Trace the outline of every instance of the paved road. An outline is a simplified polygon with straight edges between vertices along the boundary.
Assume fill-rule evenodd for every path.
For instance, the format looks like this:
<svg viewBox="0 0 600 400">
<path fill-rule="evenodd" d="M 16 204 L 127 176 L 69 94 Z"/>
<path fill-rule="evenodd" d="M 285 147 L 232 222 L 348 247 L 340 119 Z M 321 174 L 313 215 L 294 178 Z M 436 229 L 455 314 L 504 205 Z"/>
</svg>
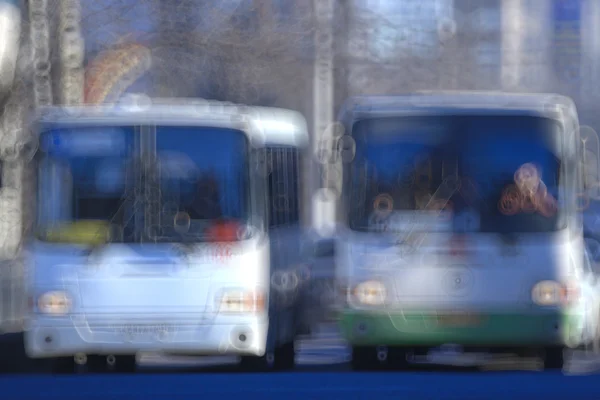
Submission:
<svg viewBox="0 0 600 400">
<path fill-rule="evenodd" d="M 333 398 L 381 400 L 386 399 L 501 399 L 517 396 L 532 398 L 555 398 L 566 397 L 595 400 L 600 399 L 600 369 L 600 357 L 580 352 L 575 353 L 563 372 L 539 372 L 539 362 L 508 357 L 491 360 L 471 360 L 463 356 L 437 357 L 436 363 L 463 365 L 484 362 L 487 373 L 474 368 L 422 365 L 416 365 L 414 370 L 406 372 L 366 373 L 350 372 L 347 362 L 351 354 L 333 326 L 325 326 L 316 337 L 303 339 L 298 344 L 298 365 L 293 373 L 251 374 L 236 373 L 235 358 L 179 358 L 145 355 L 140 359 L 139 373 L 132 375 L 81 375 L 77 376 L 17 375 L 0 377 L 0 384 L 6 393 L 15 394 L 4 398 L 26 398 L 63 399 L 67 396 L 90 399 L 184 399 L 221 397 L 232 398 L 241 394 L 256 395 L 262 398 L 311 399 L 329 399 Z"/>
<path fill-rule="evenodd" d="M 66 377 L 38 376 L 17 376 L 0 378 L 0 382 L 7 399 L 63 399 L 67 398 L 147 400 L 152 399 L 230 399 L 242 397 L 301 399 L 386 399 L 434 400 L 447 399 L 466 400 L 505 399 L 509 398 L 548 399 L 571 398 L 581 400 L 597 400 L 600 396 L 600 386 L 596 375 L 570 377 L 559 373 L 514 372 L 510 373 L 350 373 L 346 372 L 320 373 L 259 374 L 140 374 L 128 376 L 107 376 L 97 375 Z"/>
</svg>

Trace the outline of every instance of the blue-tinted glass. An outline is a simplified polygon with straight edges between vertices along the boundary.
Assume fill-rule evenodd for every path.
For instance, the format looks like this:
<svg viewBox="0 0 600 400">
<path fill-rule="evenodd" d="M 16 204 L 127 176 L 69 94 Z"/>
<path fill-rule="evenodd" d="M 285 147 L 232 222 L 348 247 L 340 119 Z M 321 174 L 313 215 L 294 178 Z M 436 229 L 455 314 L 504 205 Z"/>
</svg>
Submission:
<svg viewBox="0 0 600 400">
<path fill-rule="evenodd" d="M 44 200 L 40 205 L 38 218 L 42 225 L 55 221 L 77 219 L 95 219 L 110 220 L 114 218 L 123 203 L 126 191 L 125 185 L 126 163 L 131 154 L 134 140 L 134 127 L 80 127 L 78 128 L 56 128 L 43 132 L 40 137 L 41 148 L 43 155 L 40 164 L 39 197 Z"/>
<path fill-rule="evenodd" d="M 157 149 L 161 164 L 162 189 L 163 201 L 184 210 L 194 219 L 232 218 L 241 219 L 248 217 L 248 146 L 245 134 L 238 130 L 208 127 L 157 127 Z"/>
<path fill-rule="evenodd" d="M 543 198 L 548 194 L 556 201 L 560 200 L 558 188 L 561 163 L 561 139 L 559 126 L 549 119 L 523 116 L 451 116 L 446 117 L 419 117 L 385 118 L 358 121 L 352 130 L 357 146 L 356 156 L 353 164 L 349 190 L 350 218 L 357 228 L 364 227 L 372 214 L 374 201 L 378 195 L 384 193 L 393 198 L 395 210 L 414 210 L 423 209 L 448 176 L 455 176 L 464 181 L 468 180 L 474 185 L 468 193 L 466 189 L 457 191 L 450 200 L 455 216 L 464 212 L 477 212 L 481 221 L 480 231 L 545 231 L 558 229 L 563 226 L 558 212 L 549 217 L 548 213 L 526 212 L 509 215 L 502 214 L 497 206 L 506 188 L 515 184 L 515 173 L 527 164 L 534 167 L 538 172 L 544 189 Z"/>
</svg>

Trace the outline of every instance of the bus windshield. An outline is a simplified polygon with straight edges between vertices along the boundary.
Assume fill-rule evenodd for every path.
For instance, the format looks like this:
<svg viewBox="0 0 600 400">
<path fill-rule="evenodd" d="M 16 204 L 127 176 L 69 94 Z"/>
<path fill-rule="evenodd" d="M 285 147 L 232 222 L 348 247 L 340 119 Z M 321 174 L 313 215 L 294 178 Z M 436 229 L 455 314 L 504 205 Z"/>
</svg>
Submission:
<svg viewBox="0 0 600 400">
<path fill-rule="evenodd" d="M 530 116 L 421 116 L 367 119 L 356 122 L 352 132 L 356 145 L 356 155 L 350 167 L 349 179 L 345 188 L 350 229 L 364 231 L 399 230 L 436 230 L 507 233 L 556 231 L 564 227 L 562 212 L 558 205 L 560 201 L 561 163 L 563 146 L 560 125 L 553 120 Z M 420 223 L 414 224 L 415 218 L 422 218 Z"/>
<path fill-rule="evenodd" d="M 248 147 L 246 135 L 238 130 L 208 127 L 185 127 L 173 126 L 139 127 L 87 127 L 51 129 L 42 133 L 40 138 L 39 175 L 38 197 L 43 199 L 38 210 L 38 238 L 46 241 L 48 231 L 58 226 L 72 226 L 83 221 L 105 224 L 119 234 L 111 235 L 111 241 L 128 242 L 193 242 L 210 240 L 217 225 L 229 224 L 238 228 L 247 226 L 249 215 L 249 198 Z M 226 240 L 238 240 L 237 228 L 236 234 Z"/>
<path fill-rule="evenodd" d="M 165 126 L 156 128 L 156 145 L 160 169 L 160 208 L 161 223 L 155 237 L 156 241 L 196 241 L 199 237 L 206 240 L 216 221 L 229 222 L 232 226 L 245 227 L 249 222 L 250 214 L 249 166 L 249 146 L 246 136 L 243 132 L 234 129 Z M 242 239 L 234 235 L 227 240 Z"/>
</svg>

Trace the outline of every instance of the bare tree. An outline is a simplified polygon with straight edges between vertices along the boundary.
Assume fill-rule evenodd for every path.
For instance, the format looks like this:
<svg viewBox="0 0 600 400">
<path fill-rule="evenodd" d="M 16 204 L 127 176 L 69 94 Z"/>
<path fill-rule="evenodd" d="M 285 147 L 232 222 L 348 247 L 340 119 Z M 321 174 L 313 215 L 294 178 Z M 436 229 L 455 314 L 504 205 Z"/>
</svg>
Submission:
<svg viewBox="0 0 600 400">
<path fill-rule="evenodd" d="M 131 15 L 133 30 L 120 41 L 136 41 L 149 47 L 152 53 L 152 78 L 148 94 L 181 97 L 202 97 L 251 104 L 282 105 L 302 110 L 304 99 L 298 98 L 309 79 L 309 51 L 305 39 L 311 36 L 311 15 L 304 2 L 297 1 L 297 14 L 285 16 L 286 20 L 273 9 L 271 1 L 240 2 L 229 9 L 217 2 L 207 5 L 199 1 L 183 0 L 178 2 L 144 1 L 145 14 L 150 16 L 146 22 L 134 24 L 136 15 Z M 84 14 L 83 25 L 87 36 L 112 30 L 110 24 L 106 24 L 106 14 L 114 16 L 114 32 L 122 32 L 123 19 L 129 8 L 136 6 L 124 0 L 115 2 L 111 8 L 106 10 L 100 27 Z M 117 40 L 110 39 L 104 44 L 91 49 L 95 54 L 114 45 Z"/>
</svg>

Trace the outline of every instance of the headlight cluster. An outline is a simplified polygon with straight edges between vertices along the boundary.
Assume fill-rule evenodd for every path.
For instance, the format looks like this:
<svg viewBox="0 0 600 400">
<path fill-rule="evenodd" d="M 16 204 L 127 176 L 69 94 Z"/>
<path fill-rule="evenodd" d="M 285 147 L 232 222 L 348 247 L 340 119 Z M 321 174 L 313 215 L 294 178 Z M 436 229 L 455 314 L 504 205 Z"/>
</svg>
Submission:
<svg viewBox="0 0 600 400">
<path fill-rule="evenodd" d="M 372 306 L 376 306 L 385 304 L 387 300 L 387 291 L 386 286 L 382 283 L 378 281 L 371 280 L 371 281 L 362 282 L 354 287 L 352 294 L 354 299 L 359 303 L 363 305 Z"/>
<path fill-rule="evenodd" d="M 38 299 L 37 304 L 38 311 L 45 314 L 58 315 L 64 315 L 69 313 L 72 306 L 72 302 L 70 296 L 66 292 L 58 291 L 53 291 L 42 294 Z"/>
<path fill-rule="evenodd" d="M 544 306 L 567 305 L 577 301 L 579 297 L 579 292 L 577 286 L 573 284 L 564 284 L 557 282 L 548 280 L 546 281 L 541 281 L 534 286 L 532 290 L 532 299 L 537 305 Z"/>
<path fill-rule="evenodd" d="M 217 300 L 219 312 L 228 313 L 260 313 L 266 311 L 266 297 L 263 291 L 258 290 L 254 291 L 240 290 L 225 290 Z"/>
</svg>

